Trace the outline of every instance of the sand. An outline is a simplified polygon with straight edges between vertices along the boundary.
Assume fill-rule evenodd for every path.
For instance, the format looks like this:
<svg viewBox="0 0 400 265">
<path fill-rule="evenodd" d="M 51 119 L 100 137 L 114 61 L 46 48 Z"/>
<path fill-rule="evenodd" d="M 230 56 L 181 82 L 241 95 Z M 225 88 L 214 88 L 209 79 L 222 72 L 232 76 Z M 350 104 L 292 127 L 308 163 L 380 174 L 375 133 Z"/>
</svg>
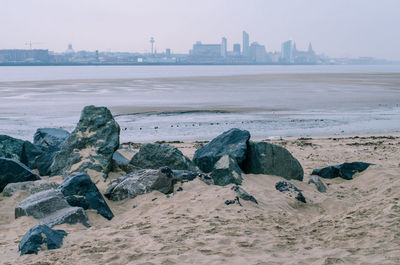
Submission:
<svg viewBox="0 0 400 265">
<path fill-rule="evenodd" d="M 14 220 L 14 207 L 29 194 L 19 192 L 10 198 L 0 195 L 0 259 L 2 264 L 173 264 L 400 264 L 400 150 L 400 134 L 393 137 L 368 137 L 316 138 L 301 141 L 295 138 L 271 141 L 284 146 L 298 158 L 305 171 L 305 181 L 290 181 L 303 191 L 308 203 L 304 204 L 275 190 L 274 184 L 283 178 L 266 175 L 244 175 L 243 187 L 258 200 L 259 206 L 242 200 L 243 208 L 236 204 L 227 206 L 224 201 L 235 197 L 229 187 L 209 186 L 198 180 L 182 184 L 183 190 L 168 198 L 163 194 L 157 192 L 118 202 L 107 201 L 115 216 L 110 222 L 91 210 L 87 210 L 92 227 L 88 229 L 80 225 L 61 225 L 54 227 L 68 232 L 61 249 L 42 251 L 37 255 L 19 256 L 17 250 L 18 244 L 25 232 L 39 222 L 31 217 L 24 217 Z M 328 186 L 328 192 L 324 194 L 317 191 L 315 186 L 307 183 L 312 169 L 347 161 L 363 161 L 377 164 L 355 175 L 353 180 L 334 179 L 324 181 Z M 196 143 L 176 143 L 182 152 L 189 156 L 193 155 Z M 107 183 L 99 182 L 98 187 L 103 193 Z M 111 178 L 117 177 L 119 173 L 113 173 Z"/>
</svg>

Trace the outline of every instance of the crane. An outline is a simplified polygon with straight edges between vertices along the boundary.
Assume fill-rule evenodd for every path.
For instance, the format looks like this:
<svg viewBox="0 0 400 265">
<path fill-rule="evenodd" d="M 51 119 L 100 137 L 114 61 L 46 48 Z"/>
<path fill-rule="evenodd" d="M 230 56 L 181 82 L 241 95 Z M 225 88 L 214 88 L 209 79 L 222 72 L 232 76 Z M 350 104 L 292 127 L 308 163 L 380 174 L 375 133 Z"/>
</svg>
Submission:
<svg viewBox="0 0 400 265">
<path fill-rule="evenodd" d="M 30 42 L 26 42 L 25 45 L 29 45 L 29 48 L 32 49 L 32 45 L 40 44 L 44 44 L 43 43 L 37 42 L 28 41 Z"/>
</svg>

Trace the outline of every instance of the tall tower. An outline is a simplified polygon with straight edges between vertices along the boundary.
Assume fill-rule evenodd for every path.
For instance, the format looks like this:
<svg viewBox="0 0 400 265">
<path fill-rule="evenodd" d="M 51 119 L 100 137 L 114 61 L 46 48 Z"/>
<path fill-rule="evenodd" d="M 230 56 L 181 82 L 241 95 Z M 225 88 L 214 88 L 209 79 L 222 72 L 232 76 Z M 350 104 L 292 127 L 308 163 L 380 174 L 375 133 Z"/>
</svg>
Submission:
<svg viewBox="0 0 400 265">
<path fill-rule="evenodd" d="M 222 57 L 226 57 L 227 55 L 227 40 L 224 36 L 222 39 L 221 46 L 221 55 Z"/>
<path fill-rule="evenodd" d="M 248 57 L 249 55 L 249 34 L 245 31 L 243 31 L 243 49 L 242 47 L 243 51 L 242 54 L 244 57 Z"/>
<path fill-rule="evenodd" d="M 151 53 L 153 56 L 154 52 L 154 44 L 155 42 L 154 37 L 151 37 L 150 41 L 151 45 Z"/>
</svg>

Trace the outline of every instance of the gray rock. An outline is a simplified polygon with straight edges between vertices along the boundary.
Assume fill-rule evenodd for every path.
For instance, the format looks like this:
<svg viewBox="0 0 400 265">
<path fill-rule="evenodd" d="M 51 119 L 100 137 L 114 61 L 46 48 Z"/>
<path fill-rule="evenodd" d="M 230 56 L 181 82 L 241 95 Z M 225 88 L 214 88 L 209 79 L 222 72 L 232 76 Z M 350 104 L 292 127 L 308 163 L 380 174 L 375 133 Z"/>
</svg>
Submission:
<svg viewBox="0 0 400 265">
<path fill-rule="evenodd" d="M 38 180 L 36 181 L 30 181 L 14 183 L 10 183 L 4 188 L 3 192 L 3 196 L 9 197 L 13 195 L 15 193 L 20 190 L 33 194 L 43 191 L 58 188 L 59 184 L 53 181 Z"/>
<path fill-rule="evenodd" d="M 114 216 L 106 202 L 94 183 L 86 173 L 79 173 L 81 174 L 72 175 L 65 179 L 58 189 L 60 190 L 65 197 L 68 203 L 72 206 L 77 206 L 81 207 L 85 209 L 94 209 L 98 211 L 96 212 L 110 221 Z"/>
<path fill-rule="evenodd" d="M 22 216 L 32 216 L 38 219 L 44 218 L 54 213 L 59 210 L 70 207 L 70 206 L 65 199 L 60 191 L 52 189 L 53 190 L 48 190 L 36 193 L 30 196 L 21 202 L 15 209 L 15 218 Z"/>
<path fill-rule="evenodd" d="M 113 153 L 119 148 L 119 138 L 120 128 L 118 124 L 114 119 L 110 111 L 105 107 L 86 106 L 83 110 L 79 121 L 75 129 L 62 145 L 59 153 L 55 156 L 53 164 L 51 166 L 51 174 L 67 176 L 75 172 L 86 172 L 88 169 L 103 173 L 105 179 L 112 166 L 112 159 Z"/>
<path fill-rule="evenodd" d="M 280 146 L 268 143 L 262 142 L 253 142 L 249 141 L 248 146 L 248 154 L 243 166 L 244 173 L 257 174 L 264 174 L 280 176 L 287 179 L 294 179 L 302 181 L 304 173 L 303 169 L 301 165 L 296 158 L 293 157 L 289 151 L 284 148 Z"/>
<path fill-rule="evenodd" d="M 69 224 L 75 224 L 80 223 L 86 227 L 90 227 L 89 220 L 87 215 L 84 209 L 80 207 L 68 207 L 59 210 L 48 216 L 40 221 L 41 226 L 42 225 L 46 225 L 50 227 L 66 223 Z"/>
<path fill-rule="evenodd" d="M 275 184 L 276 191 L 277 190 L 287 195 L 290 197 L 294 197 L 301 202 L 306 203 L 306 199 L 305 198 L 301 192 L 296 186 L 291 183 L 284 181 L 280 181 Z"/>
<path fill-rule="evenodd" d="M 322 193 L 325 193 L 327 189 L 325 185 L 321 180 L 320 178 L 316 177 L 312 177 L 308 182 L 308 184 L 314 183 L 316 186 L 318 191 Z"/>
<path fill-rule="evenodd" d="M 250 137 L 250 133 L 247 131 L 234 128 L 228 131 L 227 131 L 213 139 L 213 140 L 197 150 L 194 155 L 193 161 L 203 172 L 207 173 L 211 172 L 214 168 L 215 163 L 224 155 L 228 155 L 235 159 L 240 168 L 244 160 L 245 160 L 247 152 L 247 143 Z"/>
<path fill-rule="evenodd" d="M 39 250 L 43 250 L 43 245 L 46 245 L 46 249 L 57 249 L 61 247 L 64 237 L 68 234 L 63 230 L 54 230 L 44 225 L 39 225 L 30 229 L 24 236 L 20 242 L 17 250 L 21 252 L 21 256 L 25 254 L 37 254 Z"/>
<path fill-rule="evenodd" d="M 52 147 L 60 147 L 65 140 L 69 137 L 70 133 L 67 131 L 62 129 L 54 128 L 39 128 L 34 135 L 34 144 L 37 145 L 47 148 Z"/>
<path fill-rule="evenodd" d="M 171 193 L 173 190 L 173 174 L 171 169 L 167 167 L 163 167 L 158 170 L 150 169 L 144 170 L 140 170 L 136 172 L 131 173 L 124 176 L 111 182 L 109 187 L 104 195 L 111 200 L 116 201 L 122 200 L 126 198 L 134 198 L 138 195 L 140 195 L 152 192 L 153 190 L 157 190 L 165 194 Z"/>
<path fill-rule="evenodd" d="M 238 197 L 244 200 L 253 202 L 257 204 L 258 204 L 257 200 L 251 195 L 246 192 L 243 188 L 237 185 L 236 185 L 231 188 L 231 189 L 237 193 Z"/>
<path fill-rule="evenodd" d="M 130 149 L 125 148 L 121 148 L 114 152 L 113 156 L 113 160 L 116 164 L 121 165 L 128 165 L 133 156 L 134 155 L 138 152 L 135 151 Z"/>
<path fill-rule="evenodd" d="M 181 151 L 174 147 L 167 144 L 152 144 L 148 143 L 142 145 L 138 153 L 135 154 L 130 162 L 133 166 L 144 169 L 157 169 L 166 166 L 172 169 L 181 170 L 195 170 L 196 166 L 194 164 L 190 159 L 183 155 Z"/>
<path fill-rule="evenodd" d="M 236 184 L 240 185 L 242 182 L 242 176 L 241 178 L 242 171 L 239 167 L 234 159 L 228 155 L 223 155 L 214 166 L 214 168 L 210 175 L 213 179 L 214 180 L 214 184 L 217 185 L 224 186 L 230 184 Z"/>
<path fill-rule="evenodd" d="M 22 163 L 11 159 L 4 158 L 0 158 L 0 192 L 2 192 L 6 185 L 10 183 L 14 183 L 27 181 L 31 181 L 40 180 L 40 177 L 38 176 Z"/>
</svg>

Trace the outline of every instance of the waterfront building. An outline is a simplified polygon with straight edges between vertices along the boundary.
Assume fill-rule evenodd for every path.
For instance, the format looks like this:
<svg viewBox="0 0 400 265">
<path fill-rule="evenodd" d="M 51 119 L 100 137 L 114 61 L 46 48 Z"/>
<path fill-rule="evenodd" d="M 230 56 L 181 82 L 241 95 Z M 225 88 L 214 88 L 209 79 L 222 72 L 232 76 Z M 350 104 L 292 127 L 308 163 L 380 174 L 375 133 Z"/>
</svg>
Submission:
<svg viewBox="0 0 400 265">
<path fill-rule="evenodd" d="M 192 57 L 201 58 L 206 58 L 208 59 L 213 58 L 217 58 L 221 57 L 221 44 L 203 44 L 199 41 L 193 45 L 193 49 L 189 52 Z"/>
<path fill-rule="evenodd" d="M 253 42 L 249 48 L 249 56 L 248 56 L 251 62 L 259 63 L 263 63 L 267 61 L 267 55 L 266 50 L 264 45 L 261 45 L 256 42 Z"/>
<path fill-rule="evenodd" d="M 222 57 L 226 57 L 227 55 L 227 40 L 224 36 L 222 39 L 221 46 L 221 55 Z"/>
<path fill-rule="evenodd" d="M 0 63 L 23 64 L 37 64 L 35 63 L 42 64 L 49 63 L 50 61 L 50 57 L 49 52 L 48 50 L 38 49 L 31 49 L 27 50 L 17 49 L 10 49 L 6 50 L 0 50 Z"/>
<path fill-rule="evenodd" d="M 293 63 L 294 63 L 294 55 L 295 45 L 293 41 L 291 40 L 287 40 L 289 41 L 283 42 L 281 48 L 281 62 L 290 64 Z"/>
<path fill-rule="evenodd" d="M 239 44 L 234 44 L 233 47 L 233 56 L 240 56 L 241 52 L 241 45 Z"/>
</svg>

